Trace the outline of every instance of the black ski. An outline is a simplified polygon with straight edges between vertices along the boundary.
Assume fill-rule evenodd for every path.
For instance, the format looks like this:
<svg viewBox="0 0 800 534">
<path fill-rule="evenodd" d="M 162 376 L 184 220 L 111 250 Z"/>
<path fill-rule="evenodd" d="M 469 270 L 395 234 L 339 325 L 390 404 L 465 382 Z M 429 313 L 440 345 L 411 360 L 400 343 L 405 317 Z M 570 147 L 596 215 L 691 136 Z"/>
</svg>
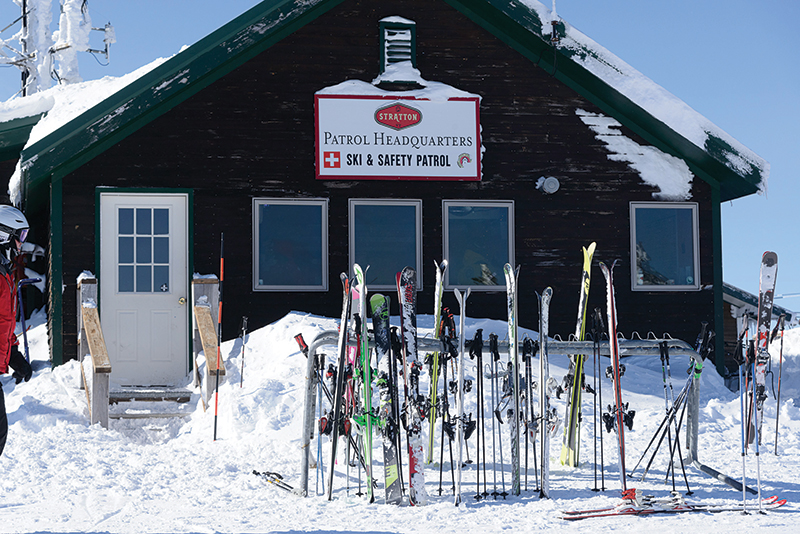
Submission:
<svg viewBox="0 0 800 534">
<path fill-rule="evenodd" d="M 427 496 L 424 485 L 424 440 L 422 434 L 422 423 L 424 416 L 425 404 L 424 397 L 419 394 L 419 378 L 421 363 L 418 358 L 417 341 L 416 308 L 416 271 L 410 267 L 405 267 L 397 276 L 397 284 L 401 315 L 401 337 L 403 361 L 403 373 L 405 385 L 405 412 L 407 436 L 409 452 L 409 503 L 413 506 L 427 504 Z"/>
<path fill-rule="evenodd" d="M 402 486 L 399 476 L 400 468 L 397 444 L 398 423 L 394 415 L 392 390 L 396 387 L 396 375 L 392 375 L 390 362 L 391 354 L 391 347 L 389 311 L 389 297 L 379 294 L 374 294 L 370 299 L 373 327 L 379 371 L 378 384 L 380 395 L 380 405 L 379 409 L 380 425 L 383 435 L 383 446 L 386 504 L 399 504 L 402 500 Z"/>
<path fill-rule="evenodd" d="M 342 314 L 339 329 L 338 352 L 338 368 L 336 385 L 333 395 L 333 414 L 331 422 L 332 426 L 331 449 L 331 458 L 328 468 L 328 481 L 327 492 L 328 501 L 332 499 L 333 481 L 335 470 L 337 447 L 341 424 L 343 419 L 342 412 L 342 402 L 344 394 L 347 359 L 348 321 L 351 304 L 350 281 L 346 274 L 342 272 L 340 276 L 343 287 L 343 299 Z"/>
</svg>

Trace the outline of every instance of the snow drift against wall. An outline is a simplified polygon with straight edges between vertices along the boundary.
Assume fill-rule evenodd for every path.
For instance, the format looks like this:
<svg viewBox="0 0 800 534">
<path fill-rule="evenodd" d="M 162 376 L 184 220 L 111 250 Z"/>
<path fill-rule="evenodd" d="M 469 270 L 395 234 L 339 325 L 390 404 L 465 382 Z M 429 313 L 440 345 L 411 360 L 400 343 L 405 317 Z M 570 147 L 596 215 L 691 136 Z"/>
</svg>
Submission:
<svg viewBox="0 0 800 534">
<path fill-rule="evenodd" d="M 693 175 L 688 166 L 683 160 L 665 153 L 655 147 L 640 145 L 620 132 L 621 123 L 610 117 L 579 109 L 575 111 L 584 123 L 595 133 L 596 138 L 604 143 L 610 152 L 608 158 L 613 161 L 626 161 L 630 167 L 638 172 L 644 182 L 657 188 L 651 195 L 657 200 L 678 201 L 690 200 Z"/>
<path fill-rule="evenodd" d="M 757 175 L 762 179 L 758 186 L 761 193 L 765 192 L 770 168 L 767 162 L 681 100 L 563 20 L 537 0 L 519 0 L 541 20 L 542 37 L 549 40 L 552 30 L 552 22 L 557 21 L 559 26 L 563 25 L 564 34 L 558 41 L 559 50 L 571 59 L 670 128 L 704 151 L 718 153 L 718 159 L 730 169 L 743 176 Z"/>
</svg>

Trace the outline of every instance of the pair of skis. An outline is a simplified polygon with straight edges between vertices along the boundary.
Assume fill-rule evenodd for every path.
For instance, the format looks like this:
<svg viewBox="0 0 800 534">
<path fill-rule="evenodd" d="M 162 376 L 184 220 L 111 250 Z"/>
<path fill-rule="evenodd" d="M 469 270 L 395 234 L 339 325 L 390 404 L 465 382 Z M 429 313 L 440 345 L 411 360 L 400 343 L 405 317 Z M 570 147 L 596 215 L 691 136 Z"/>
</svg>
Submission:
<svg viewBox="0 0 800 534">
<path fill-rule="evenodd" d="M 673 493 L 671 497 L 660 499 L 649 496 L 642 496 L 638 491 L 633 489 L 623 493 L 623 499 L 621 503 L 613 507 L 562 512 L 562 519 L 572 521 L 590 518 L 627 516 L 636 515 L 672 514 L 694 512 L 718 513 L 723 512 L 744 512 L 745 510 L 741 503 L 735 504 L 701 504 L 687 503 L 679 493 Z M 787 503 L 786 499 L 773 496 L 761 501 L 761 510 L 770 510 L 779 508 Z"/>
<path fill-rule="evenodd" d="M 560 460 L 562 465 L 574 467 L 579 466 L 580 444 L 580 431 L 582 419 L 581 406 L 581 400 L 585 377 L 584 366 L 586 355 L 577 355 L 571 357 L 569 370 L 564 380 L 568 394 L 567 399 L 564 436 Z M 582 246 L 583 260 L 578 310 L 578 316 L 576 324 L 575 337 L 576 341 L 585 341 L 587 306 L 590 284 L 592 259 L 597 245 L 593 241 L 588 248 Z"/>
<path fill-rule="evenodd" d="M 345 417 L 352 417 L 352 422 L 356 423 L 361 444 L 358 454 L 366 473 L 367 483 L 367 494 L 369 502 L 374 502 L 374 479 L 372 475 L 372 429 L 373 417 L 371 405 L 372 389 L 371 368 L 366 321 L 366 301 L 367 295 L 364 271 L 357 263 L 354 267 L 355 276 L 351 280 L 344 272 L 340 276 L 343 287 L 343 302 L 337 351 L 338 357 L 338 367 L 333 395 L 333 412 L 329 424 L 333 424 L 331 442 L 331 458 L 328 468 L 327 498 L 331 501 L 339 437 L 342 432 L 348 437 L 347 446 L 353 444 L 350 435 L 351 421 Z M 350 377 L 357 371 L 361 373 L 362 405 L 358 406 L 358 401 L 356 397 L 354 379 Z M 350 325 L 357 340 L 355 348 L 349 346 Z"/>
<path fill-rule="evenodd" d="M 507 292 L 507 306 L 510 370 L 510 381 L 513 400 L 513 413 L 509 419 L 510 429 L 512 474 L 511 483 L 511 495 L 519 496 L 521 491 L 520 462 L 520 437 L 521 399 L 524 395 L 529 408 L 530 420 L 534 420 L 531 394 L 532 384 L 528 384 L 528 395 L 523 392 L 524 386 L 521 376 L 523 371 L 518 348 L 518 311 L 517 288 L 519 273 L 519 268 L 514 269 L 510 264 L 505 264 L 504 269 Z M 552 289 L 548 287 L 541 294 L 537 294 L 539 305 L 539 347 L 540 361 L 538 394 L 539 398 L 538 430 L 540 442 L 541 481 L 539 491 L 540 498 L 549 498 L 549 435 L 554 423 L 550 407 L 548 390 L 549 370 L 547 343 L 549 332 L 549 307 L 552 295 Z M 526 421 L 525 433 L 531 432 Z"/>
<path fill-rule="evenodd" d="M 770 357 L 768 348 L 778 264 L 778 258 L 775 252 L 768 251 L 763 254 L 760 269 L 759 297 L 758 302 L 757 330 L 755 340 L 746 348 L 741 346 L 742 338 L 748 330 L 745 325 L 741 334 L 737 351 L 742 356 L 739 371 L 742 419 L 742 476 L 743 496 L 742 507 L 746 506 L 745 482 L 746 478 L 746 449 L 752 446 L 756 461 L 759 510 L 763 510 L 763 503 L 760 499 L 761 495 L 760 464 L 760 448 L 763 420 L 763 403 L 767 399 L 766 388 L 766 376 Z M 749 382 L 743 383 L 743 377 L 749 373 Z M 777 430 L 776 432 L 776 449 L 777 447 Z"/>
</svg>

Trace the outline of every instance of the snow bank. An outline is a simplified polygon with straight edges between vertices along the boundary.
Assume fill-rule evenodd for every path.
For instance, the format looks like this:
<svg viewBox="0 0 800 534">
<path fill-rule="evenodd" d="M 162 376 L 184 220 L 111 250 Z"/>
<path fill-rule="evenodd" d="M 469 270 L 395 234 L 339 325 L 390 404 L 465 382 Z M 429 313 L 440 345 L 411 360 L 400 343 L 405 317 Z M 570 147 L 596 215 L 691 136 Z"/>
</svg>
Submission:
<svg viewBox="0 0 800 534">
<path fill-rule="evenodd" d="M 197 392 L 185 406 L 189 417 L 168 419 L 112 419 L 109 430 L 88 424 L 85 393 L 79 389 L 80 369 L 76 361 L 51 370 L 47 357 L 45 316 L 41 311 L 32 318 L 29 334 L 34 372 L 31 382 L 16 385 L 8 375 L 2 378 L 10 424 L 9 441 L 0 462 L 4 490 L 0 501 L 6 512 L 0 532 L 79 532 L 96 531 L 137 534 L 151 532 L 438 532 L 455 534 L 552 530 L 563 532 L 606 531 L 691 532 L 702 520 L 703 530 L 711 534 L 767 528 L 777 531 L 793 532 L 797 509 L 796 473 L 800 471 L 800 411 L 791 400 L 782 401 L 779 456 L 772 454 L 776 408 L 773 399 L 767 401 L 761 472 L 765 495 L 781 494 L 792 501 L 783 510 L 764 516 L 734 513 L 619 518 L 567 523 L 558 518 L 560 510 L 610 506 L 618 501 L 619 480 L 613 434 L 604 433 L 605 467 L 601 473 L 607 491 L 594 493 L 593 397 L 584 394 L 582 467 L 569 470 L 558 463 L 560 432 L 550 440 L 552 499 L 542 500 L 523 483 L 522 496 L 475 501 L 476 462 L 464 467 L 464 505 L 453 507 L 447 453 L 440 496 L 438 464 L 425 468 L 430 506 L 418 507 L 382 505 L 383 485 L 376 490 L 377 502 L 371 506 L 358 496 L 358 468 L 350 468 L 350 491 L 346 489 L 344 462 L 338 465 L 332 502 L 318 495 L 314 468 L 309 479 L 310 497 L 300 498 L 280 490 L 252 474 L 252 470 L 280 472 L 288 484 L 298 485 L 306 360 L 293 338 L 301 332 L 309 344 L 319 332 L 336 329 L 338 320 L 294 312 L 271 325 L 248 334 L 244 348 L 239 338 L 222 344 L 228 375 L 220 387 L 217 441 L 213 441 L 214 411 L 204 411 Z M 709 368 L 702 374 L 699 449 L 700 461 L 739 479 L 741 473 L 739 400 Z M 653 358 L 626 358 L 623 400 L 637 411 L 633 432 L 626 432 L 629 470 L 638 461 L 665 414 L 660 362 Z M 694 501 L 735 503 L 742 494 L 688 466 L 687 474 Z M 664 496 L 671 487 L 663 485 L 668 458 L 662 449 L 657 455 L 644 483 L 632 478 L 628 484 Z M 467 337 L 478 327 L 505 338 L 505 322 L 468 318 Z M 800 358 L 800 338 L 793 333 L 786 338 L 784 372 Z M 676 391 L 685 383 L 687 360 L 675 357 L 670 368 Z M 551 376 L 561 379 L 568 364 L 565 356 L 552 356 Z M 328 466 L 329 442 L 313 439 L 311 452 L 316 458 L 320 445 L 324 468 Z M 489 452 L 487 488 L 503 488 L 499 470 L 494 480 Z M 420 316 L 420 336 L 431 336 L 433 318 Z M 505 486 L 509 490 L 508 440 L 504 438 Z M 475 387 L 467 396 L 466 412 L 476 413 Z M 748 483 L 753 484 L 755 458 L 748 455 Z M 477 378 L 475 363 L 466 359 L 466 376 Z M 611 398 L 609 381 L 602 377 L 604 403 Z M 470 459 L 476 460 L 476 437 L 468 441 Z M 565 406 L 563 399 L 552 401 L 562 418 Z M 380 438 L 376 438 L 375 462 L 381 461 Z M 593 367 L 587 364 L 587 380 L 592 381 Z M 529 488 L 535 485 L 532 469 L 527 480 Z M 329 362 L 337 348 L 329 346 Z M 520 332 L 535 338 L 535 331 Z M 420 384 L 428 386 L 424 373 Z"/>
</svg>

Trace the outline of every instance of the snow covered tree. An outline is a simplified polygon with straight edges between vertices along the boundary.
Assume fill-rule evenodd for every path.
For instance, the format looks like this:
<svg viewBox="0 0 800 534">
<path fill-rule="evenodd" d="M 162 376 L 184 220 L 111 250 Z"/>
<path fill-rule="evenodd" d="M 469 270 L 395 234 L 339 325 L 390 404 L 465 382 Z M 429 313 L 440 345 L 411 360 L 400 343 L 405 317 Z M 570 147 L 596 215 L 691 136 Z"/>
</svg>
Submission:
<svg viewBox="0 0 800 534">
<path fill-rule="evenodd" d="M 21 22 L 21 27 L 18 33 L 7 41 L 0 39 L 0 63 L 17 66 L 22 72 L 22 84 L 21 95 L 26 96 L 51 88 L 53 80 L 65 84 L 81 82 L 78 66 L 78 52 L 86 52 L 103 54 L 108 58 L 109 47 L 116 41 L 113 28 L 110 23 L 101 28 L 93 28 L 88 11 L 88 0 L 60 0 L 60 15 L 58 19 L 58 28 L 51 32 L 51 27 L 53 20 L 53 0 L 12 0 L 21 8 L 22 16 L 12 23 Z M 89 47 L 89 35 L 92 30 L 102 31 L 104 35 L 104 49 L 98 51 Z M 14 41 L 19 43 L 18 47 L 11 46 Z"/>
</svg>

